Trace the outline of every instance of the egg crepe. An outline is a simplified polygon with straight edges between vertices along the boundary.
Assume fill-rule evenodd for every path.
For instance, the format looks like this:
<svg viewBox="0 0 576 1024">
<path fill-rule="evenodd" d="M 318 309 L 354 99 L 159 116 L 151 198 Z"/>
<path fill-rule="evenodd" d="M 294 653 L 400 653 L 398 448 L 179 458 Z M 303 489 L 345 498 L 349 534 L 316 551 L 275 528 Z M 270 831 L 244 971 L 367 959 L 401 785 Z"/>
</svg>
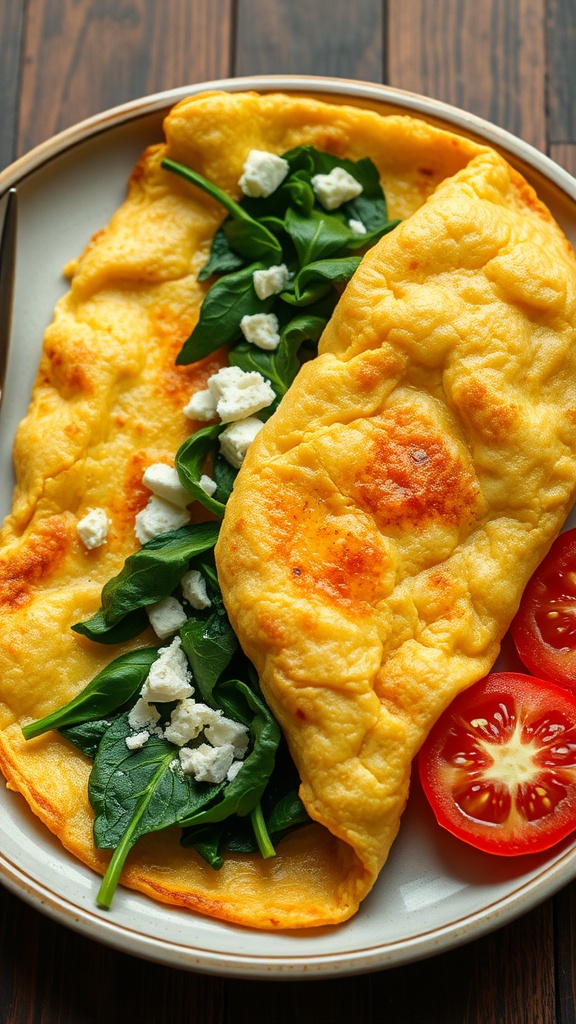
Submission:
<svg viewBox="0 0 576 1024">
<path fill-rule="evenodd" d="M 219 205 L 159 167 L 164 155 L 188 164 L 235 197 L 248 150 L 283 152 L 302 142 L 353 159 L 370 155 L 380 172 L 391 216 L 407 220 L 362 263 L 324 337 L 320 359 L 304 370 L 251 451 L 238 479 L 217 556 L 228 610 L 291 746 L 314 823 L 283 840 L 273 860 L 233 854 L 217 872 L 180 844 L 178 828 L 140 839 L 121 878 L 124 884 L 164 901 L 234 922 L 264 928 L 306 927 L 348 919 L 371 886 L 393 839 L 407 792 L 410 759 L 435 717 L 455 693 L 489 669 L 526 580 L 559 527 L 574 494 L 576 429 L 572 391 L 575 268 L 567 242 L 524 182 L 485 148 L 417 121 L 295 96 L 209 94 L 180 103 L 165 121 L 167 144 L 148 149 L 131 176 L 128 199 L 71 270 L 71 286 L 46 334 L 37 383 L 14 449 L 17 482 L 13 508 L 0 537 L 0 766 L 9 784 L 76 857 L 102 873 L 110 856 L 94 847 L 87 781 L 92 763 L 55 732 L 25 743 L 19 727 L 63 705 L 120 651 L 154 641 L 152 634 L 113 649 L 94 644 L 69 630 L 99 608 L 101 588 L 136 547 L 133 518 L 148 500 L 141 473 L 152 462 L 169 462 L 192 428 L 181 409 L 225 359 L 223 352 L 191 367 L 176 367 L 175 357 L 194 324 L 207 287 L 196 280 L 224 212 Z M 106 545 L 87 552 L 76 534 L 77 521 L 92 507 L 104 508 L 112 524 Z"/>
</svg>

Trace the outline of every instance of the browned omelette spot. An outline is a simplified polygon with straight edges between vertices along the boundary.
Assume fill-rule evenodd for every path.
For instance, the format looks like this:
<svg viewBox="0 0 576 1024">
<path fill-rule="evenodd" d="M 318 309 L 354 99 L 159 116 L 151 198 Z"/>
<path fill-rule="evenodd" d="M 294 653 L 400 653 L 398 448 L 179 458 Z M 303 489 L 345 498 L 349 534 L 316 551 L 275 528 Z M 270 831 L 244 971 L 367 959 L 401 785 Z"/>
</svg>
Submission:
<svg viewBox="0 0 576 1024">
<path fill-rule="evenodd" d="M 70 520 L 66 515 L 54 515 L 38 523 L 34 531 L 27 539 L 27 544 L 8 554 L 6 560 L 0 563 L 0 602 L 8 611 L 20 608 L 32 598 L 31 587 L 48 578 L 61 567 L 72 544 Z"/>
<path fill-rule="evenodd" d="M 296 488 L 287 488 L 281 492 L 266 495 L 265 499 L 272 528 L 275 554 L 280 564 L 284 565 L 291 580 L 301 590 L 324 598 L 328 603 L 343 606 L 358 615 L 369 613 L 380 589 L 386 561 L 382 547 L 374 541 L 357 516 L 332 514 L 317 494 L 306 493 Z"/>
<path fill-rule="evenodd" d="M 393 417 L 380 422 L 381 428 L 374 438 L 368 451 L 366 460 L 355 475 L 351 493 L 359 506 L 373 516 L 380 528 L 408 523 L 413 524 L 439 520 L 451 526 L 474 519 L 479 497 L 478 482 L 462 458 L 447 445 L 444 436 L 434 432 L 433 424 L 414 420 L 409 410 L 396 410 Z"/>
<path fill-rule="evenodd" d="M 473 378 L 461 385 L 457 393 L 457 400 L 462 413 L 471 423 L 480 435 L 492 442 L 500 442 L 505 443 L 511 432 L 518 422 L 519 411 L 517 406 L 513 404 L 497 404 L 493 394 L 481 381 Z"/>
</svg>

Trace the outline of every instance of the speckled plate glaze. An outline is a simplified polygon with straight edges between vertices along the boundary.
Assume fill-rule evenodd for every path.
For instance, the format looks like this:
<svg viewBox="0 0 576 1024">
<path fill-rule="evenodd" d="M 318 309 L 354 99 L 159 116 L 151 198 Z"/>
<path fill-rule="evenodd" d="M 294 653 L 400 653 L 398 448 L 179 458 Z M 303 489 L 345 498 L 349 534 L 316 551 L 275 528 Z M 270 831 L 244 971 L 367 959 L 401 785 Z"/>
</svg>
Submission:
<svg viewBox="0 0 576 1024">
<path fill-rule="evenodd" d="M 576 838 L 545 854 L 520 858 L 492 858 L 465 846 L 438 828 L 415 782 L 399 837 L 377 884 L 353 920 L 342 926 L 295 933 L 264 933 L 236 927 L 158 904 L 145 897 L 120 888 L 111 912 L 101 911 L 94 902 L 99 879 L 64 851 L 56 839 L 33 817 L 23 799 L 0 785 L 0 879 L 10 890 L 59 922 L 125 952 L 186 969 L 244 977 L 306 978 L 367 972 L 430 956 L 482 935 L 530 909 L 576 877 Z M 11 447 L 16 426 L 26 411 L 40 353 L 43 332 L 66 285 L 60 273 L 66 262 L 80 253 L 93 232 L 103 226 L 124 198 L 127 178 L 143 147 L 162 139 L 162 116 L 183 97 L 210 89 L 280 91 L 313 94 L 329 100 L 368 106 L 382 112 L 405 112 L 494 145 L 532 182 L 571 240 L 576 245 L 576 180 L 523 141 L 469 114 L 427 98 L 376 85 L 332 79 L 277 76 L 235 79 L 181 88 L 135 101 L 90 119 L 47 141 L 0 174 L 0 193 L 15 184 L 19 193 L 18 258 L 12 340 L 5 399 L 0 416 L 0 515 L 8 513 L 12 488 Z M 515 667 L 510 649 L 500 658 L 500 667 Z"/>
</svg>

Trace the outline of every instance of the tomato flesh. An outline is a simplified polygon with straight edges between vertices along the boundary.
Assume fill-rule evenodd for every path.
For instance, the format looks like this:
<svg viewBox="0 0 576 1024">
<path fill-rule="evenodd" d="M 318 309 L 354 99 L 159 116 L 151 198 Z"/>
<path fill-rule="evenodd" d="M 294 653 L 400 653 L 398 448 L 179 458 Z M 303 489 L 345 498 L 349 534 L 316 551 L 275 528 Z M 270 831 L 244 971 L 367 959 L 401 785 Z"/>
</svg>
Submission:
<svg viewBox="0 0 576 1024">
<path fill-rule="evenodd" d="M 527 585 L 517 614 L 511 626 L 511 630 L 520 658 L 530 671 L 572 689 L 576 692 L 576 528 L 559 536 L 546 557 Z"/>
<path fill-rule="evenodd" d="M 457 697 L 434 726 L 419 755 L 419 770 L 424 791 L 440 824 L 457 837 L 485 851 L 506 856 L 535 853 L 549 848 L 576 829 L 576 696 L 551 682 L 518 673 L 493 673 Z"/>
</svg>

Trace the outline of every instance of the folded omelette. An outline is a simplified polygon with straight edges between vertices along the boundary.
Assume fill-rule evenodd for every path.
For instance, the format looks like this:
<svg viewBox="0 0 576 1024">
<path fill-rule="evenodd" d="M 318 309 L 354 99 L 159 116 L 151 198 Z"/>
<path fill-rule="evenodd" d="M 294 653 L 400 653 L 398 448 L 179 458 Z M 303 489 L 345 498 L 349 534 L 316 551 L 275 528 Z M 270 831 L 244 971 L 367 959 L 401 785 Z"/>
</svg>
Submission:
<svg viewBox="0 0 576 1024">
<path fill-rule="evenodd" d="M 192 428 L 182 409 L 227 358 L 222 351 L 193 366 L 175 366 L 176 356 L 195 323 L 207 285 L 196 280 L 224 214 L 220 205 L 159 167 L 165 155 L 190 166 L 238 199 L 243 164 L 250 149 L 282 153 L 304 142 L 349 160 L 369 156 L 378 167 L 391 216 L 403 222 L 368 253 L 347 287 L 321 340 L 319 357 L 303 366 L 289 392 L 250 448 L 227 508 L 216 552 L 219 578 L 231 623 L 259 675 L 262 691 L 281 725 L 302 780 L 301 796 L 314 823 L 286 837 L 271 860 L 236 853 L 217 872 L 179 842 L 178 828 L 141 838 L 121 878 L 124 884 L 160 900 L 230 921 L 267 929 L 335 924 L 351 916 L 374 883 L 397 832 L 408 792 L 411 761 L 434 721 L 456 694 L 489 671 L 527 581 L 559 530 L 575 497 L 576 476 L 576 262 L 571 247 L 530 186 L 493 151 L 417 120 L 298 96 L 211 93 L 183 101 L 165 119 L 166 144 L 148 149 L 132 174 L 127 201 L 72 268 L 71 286 L 46 333 L 37 384 L 15 443 L 16 493 L 0 538 L 0 766 L 7 780 L 74 856 L 103 873 L 110 855 L 94 846 L 87 783 L 91 762 L 55 732 L 25 743 L 20 727 L 67 703 L 113 656 L 154 639 L 151 634 L 112 649 L 92 643 L 69 629 L 98 610 L 102 586 L 137 547 L 133 518 L 148 500 L 141 473 L 150 463 L 169 462 Z M 91 507 L 105 508 L 111 524 L 107 543 L 88 552 L 77 537 L 76 523 Z"/>
</svg>

